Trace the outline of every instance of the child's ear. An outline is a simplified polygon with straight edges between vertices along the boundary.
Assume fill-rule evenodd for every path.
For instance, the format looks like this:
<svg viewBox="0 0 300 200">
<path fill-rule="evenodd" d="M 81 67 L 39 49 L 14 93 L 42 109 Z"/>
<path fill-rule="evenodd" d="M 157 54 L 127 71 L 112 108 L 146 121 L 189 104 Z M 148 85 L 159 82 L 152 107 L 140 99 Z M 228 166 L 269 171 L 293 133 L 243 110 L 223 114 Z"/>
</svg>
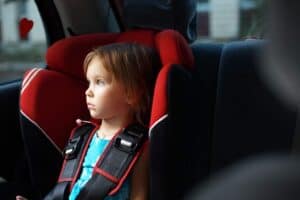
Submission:
<svg viewBox="0 0 300 200">
<path fill-rule="evenodd" d="M 129 95 L 126 96 L 126 101 L 128 104 L 133 106 L 133 104 L 134 106 L 136 102 L 136 98 L 133 97 Z"/>
<path fill-rule="evenodd" d="M 138 103 L 138 99 L 137 95 L 133 95 L 127 94 L 126 97 L 126 101 L 129 105 L 133 106 L 136 105 L 137 101 Z"/>
</svg>

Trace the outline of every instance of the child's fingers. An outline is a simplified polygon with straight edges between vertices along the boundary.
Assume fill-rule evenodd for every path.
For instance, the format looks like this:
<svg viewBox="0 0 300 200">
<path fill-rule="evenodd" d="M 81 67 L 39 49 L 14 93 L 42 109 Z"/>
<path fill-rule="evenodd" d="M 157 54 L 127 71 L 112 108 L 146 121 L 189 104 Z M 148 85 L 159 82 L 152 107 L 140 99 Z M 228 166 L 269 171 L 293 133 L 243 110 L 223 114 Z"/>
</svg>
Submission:
<svg viewBox="0 0 300 200">
<path fill-rule="evenodd" d="M 24 197 L 19 195 L 18 195 L 16 196 L 16 200 L 29 200 Z"/>
</svg>

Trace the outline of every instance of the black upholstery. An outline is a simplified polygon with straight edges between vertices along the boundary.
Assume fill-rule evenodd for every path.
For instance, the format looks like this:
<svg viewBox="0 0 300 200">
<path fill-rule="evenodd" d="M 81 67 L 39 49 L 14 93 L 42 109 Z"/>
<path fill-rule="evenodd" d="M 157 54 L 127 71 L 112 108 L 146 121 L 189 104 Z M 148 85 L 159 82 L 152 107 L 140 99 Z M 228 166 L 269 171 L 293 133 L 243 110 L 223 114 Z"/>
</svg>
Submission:
<svg viewBox="0 0 300 200">
<path fill-rule="evenodd" d="M 209 174 L 211 158 L 211 148 L 214 116 L 215 110 L 216 92 L 219 66 L 223 45 L 224 44 L 205 44 L 199 43 L 191 46 L 195 57 L 195 70 L 192 75 L 192 81 L 190 89 L 192 94 L 192 96 L 187 103 L 190 109 L 181 114 L 184 118 L 184 127 L 188 127 L 188 131 L 193 137 L 187 137 L 188 139 L 191 151 L 189 153 L 191 156 L 191 163 L 193 163 L 187 171 L 189 171 L 190 180 L 188 180 L 188 188 L 198 181 L 202 181 Z"/>
<path fill-rule="evenodd" d="M 173 65 L 168 75 L 167 87 L 168 103 L 168 118 L 152 131 L 151 142 L 151 173 L 151 199 L 155 200 L 170 199 L 183 199 L 185 194 L 196 184 L 205 179 L 209 172 L 210 157 L 210 144 L 213 121 L 218 66 L 222 48 L 222 44 L 199 44 L 191 46 L 196 60 L 196 68 L 191 72 L 178 65 Z M 155 129 L 159 129 L 158 133 Z"/>
<path fill-rule="evenodd" d="M 18 102 L 21 85 L 21 81 L 12 81 L 12 82 L 1 84 L 0 86 L 1 100 L 0 98 L 1 112 L 0 120 L 1 122 L 1 134 L 0 145 L 1 157 L 2 163 L 0 167 L 0 177 L 3 178 L 0 182 L 0 199 L 15 199 L 15 195 L 18 194 L 26 195 L 30 193 L 29 189 L 30 187 L 30 183 L 29 172 L 23 146 L 22 139 L 19 122 L 19 107 Z"/>
<path fill-rule="evenodd" d="M 172 199 L 181 199 L 186 189 L 186 184 L 192 176 L 188 175 L 191 171 L 187 170 L 194 165 L 191 158 L 189 153 L 193 147 L 189 145 L 189 139 L 197 136 L 189 130 L 193 130 L 194 125 L 186 127 L 187 117 L 185 113 L 192 109 L 191 108 L 189 103 L 191 99 L 191 91 L 185 89 L 191 87 L 191 74 L 181 66 L 177 65 L 173 65 L 168 75 L 167 85 L 168 105 L 169 109 L 167 119 L 153 130 L 151 138 L 151 182 L 152 180 L 151 189 L 151 199 L 155 200 Z"/>
<path fill-rule="evenodd" d="M 263 63 L 260 59 L 267 44 L 265 41 L 252 41 L 234 42 L 226 45 L 223 49 L 219 70 L 217 94 L 214 125 L 212 157 L 213 169 L 219 169 L 243 158 L 253 155 L 264 153 L 271 153 L 286 152 L 290 151 L 294 134 L 296 115 L 296 107 L 288 106 L 277 97 L 267 85 L 266 78 L 262 72 Z"/>
<path fill-rule="evenodd" d="M 267 44 L 267 41 L 255 40 L 232 42 L 225 44 L 204 44 L 200 43 L 191 45 L 196 61 L 195 71 L 189 72 L 178 66 L 173 66 L 169 73 L 168 80 L 168 118 L 163 126 L 164 131 L 159 134 L 153 134 L 151 141 L 151 146 L 155 147 L 151 154 L 152 199 L 184 199 L 194 186 L 200 184 L 219 170 L 248 157 L 268 153 L 287 153 L 291 150 L 295 128 L 296 118 L 296 108 L 281 101 L 270 88 L 262 71 L 263 63 L 260 59 Z"/>
<path fill-rule="evenodd" d="M 213 129 L 213 123 L 215 115 L 215 106 L 217 87 L 218 73 L 220 60 L 224 44 L 209 44 L 199 43 L 191 46 L 194 54 L 196 66 L 195 70 L 193 74 L 193 85 L 192 89 L 194 93 L 193 109 L 190 116 L 190 123 L 196 124 L 197 128 L 194 129 L 199 138 L 203 134 L 209 134 L 209 141 L 206 141 L 210 147 L 210 144 L 212 139 L 211 137 Z M 205 152 L 210 154 L 210 149 Z M 199 163 L 199 165 L 203 165 L 203 163 Z"/>
<path fill-rule="evenodd" d="M 7 163 L 0 166 L 0 176 L 4 178 L 10 182 L 14 177 L 14 169 L 16 165 L 16 158 L 22 157 L 23 147 L 21 135 L 20 130 L 18 110 L 19 111 L 18 101 L 21 82 L 17 82 L 12 82 L 0 85 L 0 90 L 1 96 L 0 100 L 1 110 L 1 114 L 0 118 L 1 124 L 1 131 L 2 135 L 0 141 L 0 145 L 1 159 Z M 10 149 L 10 153 L 7 153 L 7 146 L 10 142 L 13 146 L 13 149 Z"/>
</svg>

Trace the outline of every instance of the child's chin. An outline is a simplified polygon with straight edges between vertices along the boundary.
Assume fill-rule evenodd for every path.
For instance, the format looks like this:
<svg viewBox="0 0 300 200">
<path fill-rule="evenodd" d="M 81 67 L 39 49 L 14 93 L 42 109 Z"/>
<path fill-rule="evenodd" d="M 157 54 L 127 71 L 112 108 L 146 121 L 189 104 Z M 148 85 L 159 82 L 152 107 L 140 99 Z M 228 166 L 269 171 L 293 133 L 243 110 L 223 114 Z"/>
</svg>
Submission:
<svg viewBox="0 0 300 200">
<path fill-rule="evenodd" d="M 90 114 L 91 118 L 96 119 L 98 119 L 98 117 L 94 115 Z"/>
<path fill-rule="evenodd" d="M 102 118 L 98 115 L 94 113 L 91 113 L 90 111 L 90 116 L 94 119 L 100 119 Z"/>
</svg>

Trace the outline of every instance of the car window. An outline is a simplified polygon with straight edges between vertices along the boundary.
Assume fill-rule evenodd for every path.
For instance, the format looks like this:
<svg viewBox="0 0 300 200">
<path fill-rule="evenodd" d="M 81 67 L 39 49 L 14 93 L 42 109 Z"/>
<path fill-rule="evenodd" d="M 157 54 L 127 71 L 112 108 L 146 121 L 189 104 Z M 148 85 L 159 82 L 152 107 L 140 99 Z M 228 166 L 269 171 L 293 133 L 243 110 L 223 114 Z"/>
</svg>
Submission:
<svg viewBox="0 0 300 200">
<path fill-rule="evenodd" d="M 218 41 L 225 42 L 235 40 L 239 40 L 249 38 L 263 38 L 264 30 L 264 16 L 266 5 L 266 0 L 197 0 L 197 19 L 198 23 L 197 26 L 198 41 Z"/>
<path fill-rule="evenodd" d="M 5 0 L 0 2 L 0 45 L 0 83 L 14 80 L 21 79 L 25 71 L 30 68 L 37 67 L 44 67 L 44 56 L 47 46 L 45 33 L 41 19 L 35 3 L 31 0 Z"/>
</svg>

